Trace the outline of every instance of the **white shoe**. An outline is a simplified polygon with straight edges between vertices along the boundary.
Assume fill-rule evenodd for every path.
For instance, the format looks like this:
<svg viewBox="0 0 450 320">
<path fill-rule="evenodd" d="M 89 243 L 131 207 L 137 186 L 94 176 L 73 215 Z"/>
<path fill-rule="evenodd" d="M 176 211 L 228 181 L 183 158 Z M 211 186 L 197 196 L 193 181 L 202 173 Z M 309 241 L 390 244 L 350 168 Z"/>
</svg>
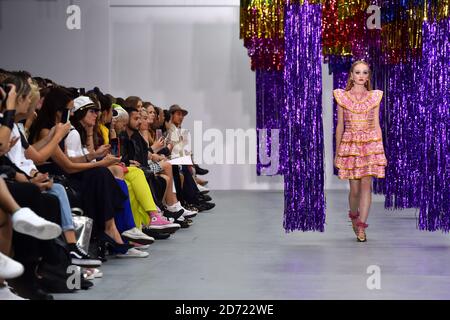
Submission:
<svg viewBox="0 0 450 320">
<path fill-rule="evenodd" d="M 95 268 L 93 269 L 94 271 L 94 277 L 97 278 L 102 278 L 103 276 L 103 272 L 99 269 Z"/>
<path fill-rule="evenodd" d="M 136 246 L 133 248 L 144 251 L 149 249 L 150 247 L 150 245 L 138 245 L 140 246 Z"/>
<path fill-rule="evenodd" d="M 145 258 L 149 256 L 149 254 L 150 253 L 139 250 L 138 250 L 134 248 L 130 248 L 127 252 L 126 254 L 117 254 L 116 257 L 121 258 Z"/>
<path fill-rule="evenodd" d="M 5 281 L 3 284 L 0 284 L 0 301 L 3 300 L 27 300 L 17 295 L 11 291 L 11 289 Z"/>
<path fill-rule="evenodd" d="M 94 268 L 89 268 L 84 270 L 85 271 L 84 275 L 86 280 L 93 280 L 97 278 L 102 278 L 103 276 L 103 274 L 100 269 Z"/>
<path fill-rule="evenodd" d="M 191 218 L 196 216 L 197 214 L 197 213 L 184 208 L 179 201 L 178 202 L 174 204 L 171 206 L 167 206 L 167 209 L 172 212 L 177 212 L 181 210 L 182 208 L 184 211 L 184 212 L 182 216 L 186 218 Z"/>
<path fill-rule="evenodd" d="M 22 275 L 24 271 L 24 268 L 22 264 L 12 259 L 5 255 L 0 252 L 0 278 L 3 279 L 13 279 L 18 277 Z"/>
<path fill-rule="evenodd" d="M 147 235 L 142 232 L 142 231 L 135 227 L 135 228 L 126 231 L 121 234 L 124 238 L 130 241 L 137 242 L 137 243 L 145 245 L 153 243 L 155 240 L 154 238 Z"/>
<path fill-rule="evenodd" d="M 94 280 L 95 278 L 94 274 L 89 271 L 85 271 L 83 274 L 84 279 L 87 280 Z"/>
<path fill-rule="evenodd" d="M 40 217 L 29 208 L 21 208 L 12 215 L 13 228 L 17 232 L 32 236 L 38 239 L 45 240 L 50 240 L 56 238 L 61 234 L 62 230 L 60 226 L 56 224 L 46 220 Z"/>
<path fill-rule="evenodd" d="M 210 191 L 209 189 L 199 184 L 197 184 L 197 188 L 198 188 L 200 192 L 205 192 Z"/>
</svg>

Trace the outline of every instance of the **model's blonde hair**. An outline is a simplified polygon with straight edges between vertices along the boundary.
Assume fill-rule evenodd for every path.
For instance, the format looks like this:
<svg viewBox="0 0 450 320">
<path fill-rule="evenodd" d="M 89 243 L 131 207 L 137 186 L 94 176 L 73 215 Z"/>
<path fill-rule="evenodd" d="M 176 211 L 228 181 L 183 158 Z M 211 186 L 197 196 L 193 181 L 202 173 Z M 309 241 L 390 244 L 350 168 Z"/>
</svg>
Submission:
<svg viewBox="0 0 450 320">
<path fill-rule="evenodd" d="M 353 86 L 353 82 L 355 82 L 351 79 L 351 75 L 354 70 L 355 67 L 359 64 L 363 64 L 367 66 L 369 70 L 369 76 L 368 80 L 365 85 L 366 89 L 369 91 L 373 90 L 372 89 L 372 85 L 371 82 L 372 72 L 368 63 L 362 60 L 358 60 L 353 63 L 350 69 L 346 87 L 345 90 L 345 91 L 349 91 Z"/>
</svg>

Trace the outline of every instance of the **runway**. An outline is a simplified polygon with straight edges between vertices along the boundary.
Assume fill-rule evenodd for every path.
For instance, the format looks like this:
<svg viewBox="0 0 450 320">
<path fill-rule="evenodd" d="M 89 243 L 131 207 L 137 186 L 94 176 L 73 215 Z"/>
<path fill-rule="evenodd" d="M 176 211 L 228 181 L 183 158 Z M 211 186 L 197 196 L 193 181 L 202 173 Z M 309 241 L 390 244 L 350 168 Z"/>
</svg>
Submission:
<svg viewBox="0 0 450 320">
<path fill-rule="evenodd" d="M 283 192 L 218 191 L 210 193 L 217 205 L 211 212 L 199 213 L 192 228 L 178 231 L 171 239 L 156 241 L 149 249 L 150 257 L 146 259 L 131 259 L 123 260 L 112 258 L 102 267 L 104 278 L 95 280 L 93 288 L 73 294 L 55 295 L 55 299 L 97 299 L 101 300 L 118 299 L 159 299 L 163 300 L 212 299 L 271 299 L 450 299 L 450 234 L 421 232 L 416 228 L 415 209 L 396 211 L 385 210 L 380 196 L 374 198 L 369 219 L 368 243 L 357 243 L 347 216 L 347 191 L 326 191 L 327 205 L 327 223 L 325 233 L 285 233 L 282 227 L 283 211 Z M 367 268 L 374 265 L 380 268 L 380 289 L 369 290 L 366 280 L 372 275 L 367 273 Z"/>
</svg>

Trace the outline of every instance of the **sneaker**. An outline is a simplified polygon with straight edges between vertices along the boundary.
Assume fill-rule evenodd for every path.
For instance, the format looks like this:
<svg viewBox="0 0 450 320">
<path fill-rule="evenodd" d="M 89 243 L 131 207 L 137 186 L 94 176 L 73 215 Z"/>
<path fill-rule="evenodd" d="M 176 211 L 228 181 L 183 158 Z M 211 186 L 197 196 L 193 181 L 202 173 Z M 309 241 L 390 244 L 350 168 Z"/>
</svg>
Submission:
<svg viewBox="0 0 450 320">
<path fill-rule="evenodd" d="M 151 229 L 165 233 L 173 233 L 180 229 L 180 225 L 175 223 L 172 223 L 165 218 L 164 216 L 160 216 L 156 214 L 155 214 L 151 217 L 151 221 L 150 224 L 147 228 Z"/>
<path fill-rule="evenodd" d="M 149 254 L 150 253 L 139 250 L 132 248 L 128 250 L 127 253 L 123 254 L 117 254 L 116 257 L 121 258 L 145 258 L 149 256 Z"/>
<path fill-rule="evenodd" d="M 151 229 L 147 227 L 144 227 L 142 230 L 145 234 L 154 238 L 157 240 L 161 240 L 166 239 L 170 237 L 170 233 L 165 233 L 160 230 L 158 231 L 154 230 L 156 229 Z"/>
<path fill-rule="evenodd" d="M 122 233 L 122 238 L 126 239 L 126 240 L 145 245 L 147 244 L 151 244 L 156 240 L 152 237 L 150 237 L 143 233 L 142 231 L 135 227 L 135 228 L 126 231 Z"/>
<path fill-rule="evenodd" d="M 93 272 L 88 271 L 84 271 L 83 274 L 84 279 L 87 280 L 94 280 L 95 278 L 94 274 L 93 273 Z"/>
<path fill-rule="evenodd" d="M 28 300 L 19 296 L 13 292 L 6 282 L 2 283 L 4 284 L 0 284 L 0 301 L 3 300 Z"/>
<path fill-rule="evenodd" d="M 62 231 L 60 226 L 56 224 L 46 220 L 40 217 L 29 208 L 21 208 L 12 215 L 13 229 L 18 232 L 24 234 L 29 235 L 38 239 L 43 240 L 49 240 L 57 238 L 61 233 Z"/>
<path fill-rule="evenodd" d="M 183 218 L 184 211 L 183 209 L 176 212 L 172 212 L 168 210 L 164 210 L 164 211 L 163 215 L 168 219 L 173 222 L 174 221 L 178 220 L 179 221 L 184 221 L 184 216 Z"/>
<path fill-rule="evenodd" d="M 177 212 L 181 210 L 184 210 L 183 217 L 188 218 L 196 217 L 197 213 L 189 210 L 183 207 L 179 201 L 174 204 L 170 206 L 167 206 L 168 211 L 173 212 Z"/>
<path fill-rule="evenodd" d="M 102 265 L 101 261 L 97 259 L 94 259 L 87 253 L 77 244 L 69 244 L 69 248 L 71 260 L 72 265 L 73 264 L 82 267 L 93 268 L 98 267 Z"/>
<path fill-rule="evenodd" d="M 99 269 L 95 268 L 93 269 L 94 273 L 93 273 L 95 278 L 102 278 L 103 276 L 103 272 Z"/>
<path fill-rule="evenodd" d="M 184 206 L 183 207 L 187 209 L 192 212 L 198 213 L 199 212 L 198 208 L 194 205 L 186 203 L 182 205 Z"/>
<path fill-rule="evenodd" d="M 205 203 L 201 203 L 195 206 L 199 209 L 200 212 L 210 210 L 214 208 L 215 206 L 215 204 L 210 202 L 203 202 Z"/>
<path fill-rule="evenodd" d="M 205 187 L 200 185 L 201 184 L 197 184 L 197 188 L 198 188 L 201 194 L 205 194 L 209 193 L 210 190 L 209 189 Z"/>
<path fill-rule="evenodd" d="M 85 269 L 83 275 L 84 275 L 86 280 L 93 280 L 97 278 L 102 278 L 103 276 L 103 274 L 100 269 L 94 268 L 87 268 L 89 269 Z"/>
<path fill-rule="evenodd" d="M 22 275 L 24 271 L 24 268 L 22 264 L 12 259 L 5 255 L 0 252 L 0 278 L 3 279 L 13 279 L 18 277 Z"/>
<path fill-rule="evenodd" d="M 135 249 L 146 251 L 147 250 L 150 248 L 150 245 L 143 245 L 132 243 L 133 244 Z"/>
<path fill-rule="evenodd" d="M 201 202 L 205 202 L 212 201 L 212 198 L 210 196 L 206 195 L 200 193 L 200 194 L 197 195 L 197 199 Z"/>
</svg>

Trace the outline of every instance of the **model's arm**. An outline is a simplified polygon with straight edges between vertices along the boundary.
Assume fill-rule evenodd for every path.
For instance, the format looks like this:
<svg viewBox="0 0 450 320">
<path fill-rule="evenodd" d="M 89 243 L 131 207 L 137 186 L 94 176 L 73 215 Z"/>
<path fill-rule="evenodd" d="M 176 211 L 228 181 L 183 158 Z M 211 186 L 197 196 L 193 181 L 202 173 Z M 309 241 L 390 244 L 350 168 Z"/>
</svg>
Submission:
<svg viewBox="0 0 450 320">
<path fill-rule="evenodd" d="M 378 105 L 374 110 L 374 114 L 375 118 L 374 120 L 375 124 L 375 128 L 380 137 L 382 137 L 382 131 L 380 125 L 380 106 Z"/>
<path fill-rule="evenodd" d="M 336 130 L 336 155 L 339 148 L 344 130 L 344 122 L 343 109 L 339 104 L 338 107 L 338 116 Z"/>
</svg>

